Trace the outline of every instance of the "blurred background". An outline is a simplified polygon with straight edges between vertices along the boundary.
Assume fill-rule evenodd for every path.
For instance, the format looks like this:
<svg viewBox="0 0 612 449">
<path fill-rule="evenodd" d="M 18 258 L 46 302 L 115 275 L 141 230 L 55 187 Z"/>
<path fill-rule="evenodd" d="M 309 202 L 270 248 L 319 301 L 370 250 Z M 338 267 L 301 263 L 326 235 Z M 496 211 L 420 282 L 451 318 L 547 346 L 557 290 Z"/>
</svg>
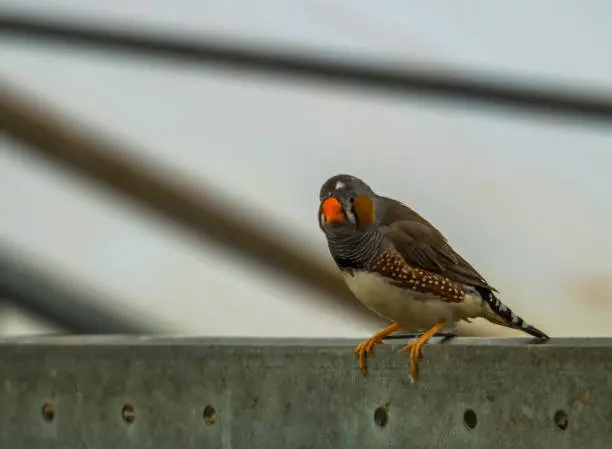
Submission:
<svg viewBox="0 0 612 449">
<path fill-rule="evenodd" d="M 4 129 L 0 141 L 0 228 L 4 299 L 0 304 L 0 333 L 11 335 L 54 332 L 125 332 L 218 336 L 326 337 L 364 337 L 383 326 L 346 293 L 335 273 L 316 219 L 319 187 L 329 176 L 342 172 L 360 176 L 378 192 L 404 201 L 434 223 L 460 252 L 500 291 L 501 298 L 526 319 L 553 336 L 612 336 L 612 237 L 612 122 L 499 107 L 466 100 L 459 101 L 331 83 L 197 64 L 177 58 L 166 60 L 30 39 L 4 33 L 0 35 L 0 68 Z M 527 86 L 572 86 L 593 98 L 612 98 L 612 61 L 610 55 L 612 3 L 602 0 L 535 2 L 492 3 L 484 0 L 421 2 L 413 1 L 265 0 L 252 4 L 244 1 L 148 0 L 0 0 L 1 12 L 24 13 L 38 20 L 51 18 L 82 26 L 102 25 L 204 41 L 229 42 L 236 46 L 276 49 L 383 68 L 417 68 L 446 76 L 466 72 L 488 79 L 518 80 Z M 16 135 L 18 114 L 7 114 L 20 97 L 40 107 L 39 116 L 87 136 L 91 144 L 118 164 L 124 162 L 155 177 L 159 185 L 174 189 L 175 197 L 159 189 L 157 213 L 64 168 Z M 516 334 L 477 322 L 463 329 L 469 335 L 510 335 Z M 94 171 L 104 165 L 83 158 L 80 163 Z M 138 177 L 124 173 L 124 187 Z M 155 190 L 145 182 L 141 196 Z M 66 148 L 79 146 L 69 139 L 64 139 Z M 173 213 L 184 217 L 178 226 Z"/>
</svg>

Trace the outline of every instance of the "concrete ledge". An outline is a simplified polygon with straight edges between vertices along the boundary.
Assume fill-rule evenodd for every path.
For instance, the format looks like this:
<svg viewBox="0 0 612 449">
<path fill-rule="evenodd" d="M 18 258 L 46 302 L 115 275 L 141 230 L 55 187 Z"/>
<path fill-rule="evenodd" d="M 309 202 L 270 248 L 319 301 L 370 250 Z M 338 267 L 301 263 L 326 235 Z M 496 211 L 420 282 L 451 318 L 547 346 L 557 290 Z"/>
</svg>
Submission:
<svg viewBox="0 0 612 449">
<path fill-rule="evenodd" d="M 612 439 L 612 339 L 558 339 L 536 345 L 532 339 L 459 338 L 426 347 L 418 383 L 409 383 L 407 357 L 397 353 L 404 342 L 395 339 L 377 347 L 366 378 L 361 377 L 352 351 L 357 340 L 248 339 L 219 339 L 155 337 L 113 337 L 40 336 L 0 339 L 0 448 L 77 448 L 102 449 L 129 448 L 365 448 L 587 448 L 608 448 Z"/>
</svg>

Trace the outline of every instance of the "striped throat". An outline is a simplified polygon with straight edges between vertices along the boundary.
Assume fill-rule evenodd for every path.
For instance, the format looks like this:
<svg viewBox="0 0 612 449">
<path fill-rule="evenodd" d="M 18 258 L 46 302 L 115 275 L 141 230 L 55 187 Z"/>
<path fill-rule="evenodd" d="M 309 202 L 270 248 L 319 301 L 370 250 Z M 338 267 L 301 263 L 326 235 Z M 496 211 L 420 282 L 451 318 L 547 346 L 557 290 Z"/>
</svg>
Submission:
<svg viewBox="0 0 612 449">
<path fill-rule="evenodd" d="M 362 230 L 352 229 L 343 229 L 343 225 L 331 229 L 326 232 L 327 241 L 330 252 L 335 262 L 342 271 L 350 273 L 355 270 L 367 270 L 381 253 L 384 249 L 384 237 L 377 229 L 370 227 Z"/>
</svg>

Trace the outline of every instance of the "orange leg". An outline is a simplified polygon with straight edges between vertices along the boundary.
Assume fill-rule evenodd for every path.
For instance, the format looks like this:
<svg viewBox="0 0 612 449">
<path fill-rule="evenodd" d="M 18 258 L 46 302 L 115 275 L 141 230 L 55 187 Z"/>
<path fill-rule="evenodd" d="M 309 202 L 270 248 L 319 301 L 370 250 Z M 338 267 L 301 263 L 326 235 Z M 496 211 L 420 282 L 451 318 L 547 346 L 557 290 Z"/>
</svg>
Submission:
<svg viewBox="0 0 612 449">
<path fill-rule="evenodd" d="M 384 337 L 388 336 L 397 330 L 401 328 L 400 324 L 394 323 L 386 328 L 378 332 L 357 346 L 354 352 L 358 355 L 359 359 L 361 373 L 364 377 L 366 374 L 366 359 L 367 355 L 373 356 L 373 347 L 377 344 L 382 343 Z"/>
<path fill-rule="evenodd" d="M 423 358 L 422 351 L 422 346 L 428 343 L 431 338 L 442 329 L 446 326 L 446 322 L 441 322 L 432 327 L 431 329 L 424 333 L 414 342 L 410 344 L 405 346 L 401 351 L 402 353 L 410 350 L 411 374 L 411 378 L 416 381 L 418 373 L 418 360 Z"/>
</svg>

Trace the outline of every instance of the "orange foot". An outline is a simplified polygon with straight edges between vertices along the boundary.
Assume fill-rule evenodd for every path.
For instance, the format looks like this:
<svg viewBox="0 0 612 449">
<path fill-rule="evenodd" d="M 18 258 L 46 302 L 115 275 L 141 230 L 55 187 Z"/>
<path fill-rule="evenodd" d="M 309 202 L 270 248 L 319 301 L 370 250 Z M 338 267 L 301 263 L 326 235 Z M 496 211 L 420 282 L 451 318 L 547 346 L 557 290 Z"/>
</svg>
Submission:
<svg viewBox="0 0 612 449">
<path fill-rule="evenodd" d="M 431 329 L 424 333 L 414 342 L 404 347 L 401 351 L 403 353 L 407 351 L 410 351 L 409 355 L 411 364 L 411 377 L 413 381 L 417 381 L 418 371 L 418 361 L 423 358 L 422 350 L 422 346 L 428 343 L 431 338 L 439 331 L 445 327 L 446 322 L 441 322 L 432 327 Z"/>
<path fill-rule="evenodd" d="M 386 328 L 378 332 L 368 339 L 357 346 L 354 352 L 359 358 L 360 369 L 363 376 L 366 376 L 366 359 L 368 355 L 371 356 L 373 355 L 373 347 L 377 344 L 382 343 L 383 339 L 402 327 L 398 324 L 394 323 Z"/>
</svg>

